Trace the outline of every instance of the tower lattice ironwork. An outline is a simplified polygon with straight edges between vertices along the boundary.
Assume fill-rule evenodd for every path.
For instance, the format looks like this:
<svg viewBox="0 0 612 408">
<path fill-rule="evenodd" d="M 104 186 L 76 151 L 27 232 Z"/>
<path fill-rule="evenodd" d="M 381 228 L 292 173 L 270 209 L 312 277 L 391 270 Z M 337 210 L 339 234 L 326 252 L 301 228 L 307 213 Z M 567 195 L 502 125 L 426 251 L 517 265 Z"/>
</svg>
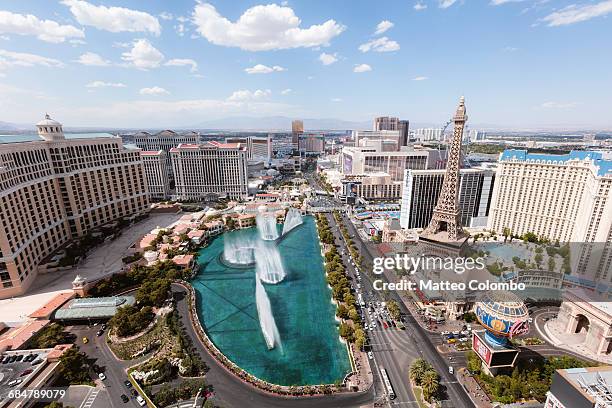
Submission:
<svg viewBox="0 0 612 408">
<path fill-rule="evenodd" d="M 446 170 L 441 191 L 429 225 L 424 231 L 424 235 L 434 235 L 445 230 L 448 235 L 447 241 L 457 241 L 462 234 L 462 228 L 460 219 L 459 200 L 459 190 L 462 138 L 467 117 L 464 97 L 462 95 L 456 113 L 453 119 L 454 125 L 454 131 L 448 154 Z"/>
</svg>

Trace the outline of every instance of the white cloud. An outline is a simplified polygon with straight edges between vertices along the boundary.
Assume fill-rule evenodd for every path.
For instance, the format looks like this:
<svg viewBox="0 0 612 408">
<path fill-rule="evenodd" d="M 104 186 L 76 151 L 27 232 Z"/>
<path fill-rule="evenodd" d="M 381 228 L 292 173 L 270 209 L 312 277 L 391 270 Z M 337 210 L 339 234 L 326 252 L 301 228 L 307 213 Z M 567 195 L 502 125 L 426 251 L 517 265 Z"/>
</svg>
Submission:
<svg viewBox="0 0 612 408">
<path fill-rule="evenodd" d="M 418 2 L 413 6 L 414 10 L 419 11 L 427 9 L 427 5 L 423 3 L 419 2 Z"/>
<path fill-rule="evenodd" d="M 32 67 L 36 66 L 55 67 L 64 67 L 63 63 L 57 59 L 49 58 L 34 54 L 16 52 L 0 49 L 0 71 L 7 68 L 14 67 Z"/>
<path fill-rule="evenodd" d="M 55 43 L 63 42 L 68 38 L 85 38 L 84 31 L 71 25 L 61 25 L 55 21 L 51 20 L 41 20 L 37 17 L 30 14 L 24 15 L 0 10 L 0 33 L 23 35 L 33 35 L 43 41 Z"/>
<path fill-rule="evenodd" d="M 249 74 L 266 74 L 274 72 L 279 72 L 286 71 L 286 69 L 280 66 L 276 65 L 271 67 L 262 64 L 258 64 L 252 67 L 243 70 Z"/>
<path fill-rule="evenodd" d="M 517 47 L 507 46 L 503 48 L 503 51 L 509 52 L 513 52 L 518 51 L 518 48 Z"/>
<path fill-rule="evenodd" d="M 341 98 L 331 98 L 331 101 L 334 102 L 341 102 L 344 100 Z"/>
<path fill-rule="evenodd" d="M 542 103 L 541 108 L 548 109 L 571 109 L 581 104 L 577 102 L 561 102 L 549 101 L 549 102 Z"/>
<path fill-rule="evenodd" d="M 370 65 L 366 64 L 359 64 L 354 67 L 353 71 L 357 73 L 361 73 L 365 72 L 372 71 L 372 69 Z"/>
<path fill-rule="evenodd" d="M 396 24 L 394 24 L 388 20 L 383 20 L 376 26 L 376 30 L 373 35 L 379 35 L 383 33 L 394 26 Z"/>
<path fill-rule="evenodd" d="M 75 46 L 81 45 L 85 45 L 87 44 L 86 41 L 78 39 L 71 39 L 73 40 L 69 40 L 69 43 Z"/>
<path fill-rule="evenodd" d="M 163 12 L 158 15 L 161 19 L 166 20 L 171 20 L 173 19 L 173 15 L 171 13 L 167 12 Z"/>
<path fill-rule="evenodd" d="M 175 26 L 174 27 L 177 34 L 182 37 L 185 34 L 186 30 L 185 25 L 182 23 L 180 23 Z"/>
<path fill-rule="evenodd" d="M 390 52 L 399 50 L 400 46 L 397 42 L 386 37 L 381 37 L 360 45 L 359 48 L 360 51 L 365 53 L 370 51 L 381 52 Z"/>
<path fill-rule="evenodd" d="M 347 28 L 331 19 L 323 23 L 305 28 L 300 27 L 301 21 L 290 7 L 282 7 L 276 4 L 258 5 L 247 9 L 234 23 L 218 13 L 214 6 L 205 3 L 196 5 L 193 14 L 193 20 L 199 34 L 213 44 L 240 48 L 251 51 L 258 51 L 327 45 L 332 39 L 343 32 Z"/>
<path fill-rule="evenodd" d="M 429 78 L 425 76 L 418 76 L 414 78 L 411 80 L 416 81 L 421 81 L 426 80 Z"/>
<path fill-rule="evenodd" d="M 98 80 L 89 83 L 85 86 L 88 88 L 96 88 L 107 87 L 122 88 L 126 87 L 126 85 L 122 83 L 105 82 L 103 81 Z"/>
<path fill-rule="evenodd" d="M 238 90 L 233 92 L 227 99 L 228 101 L 237 102 L 251 101 L 256 100 L 260 100 L 269 97 L 271 94 L 271 90 L 267 89 L 263 90 L 258 89 L 253 92 L 249 90 Z"/>
<path fill-rule="evenodd" d="M 169 94 L 169 92 L 165 89 L 161 87 L 155 86 L 154 87 L 144 88 L 140 89 L 139 93 L 142 95 L 151 95 L 155 96 L 158 95 Z"/>
<path fill-rule="evenodd" d="M 291 93 L 292 91 L 292 89 L 290 88 L 286 88 L 288 89 L 284 89 L 280 92 L 281 94 L 282 95 L 287 95 Z"/>
<path fill-rule="evenodd" d="M 377 26 L 376 30 L 374 34 L 377 35 L 379 35 L 385 32 L 394 26 L 395 25 L 391 22 L 387 20 L 382 20 Z"/>
<path fill-rule="evenodd" d="M 61 3 L 69 7 L 71 12 L 79 23 L 86 26 L 92 26 L 98 29 L 113 32 L 148 32 L 156 35 L 160 35 L 161 27 L 157 18 L 148 13 L 121 7 L 115 7 L 97 6 L 82 0 L 62 0 Z"/>
<path fill-rule="evenodd" d="M 445 9 L 450 7 L 458 1 L 456 0 L 438 0 L 439 2 L 439 8 Z"/>
<path fill-rule="evenodd" d="M 496 6 L 505 4 L 513 2 L 521 2 L 526 0 L 491 0 L 490 4 L 494 6 Z"/>
<path fill-rule="evenodd" d="M 75 62 L 79 63 L 83 65 L 92 66 L 109 66 L 110 62 L 106 60 L 98 54 L 91 52 L 86 52 L 79 57 Z"/>
<path fill-rule="evenodd" d="M 194 73 L 197 72 L 198 66 L 197 62 L 192 59 L 170 59 L 163 65 L 170 66 L 190 66 L 190 72 Z"/>
<path fill-rule="evenodd" d="M 122 59 L 138 69 L 149 69 L 158 67 L 164 58 L 163 54 L 150 44 L 152 43 L 145 39 L 139 39 L 134 41 L 132 49 L 130 51 L 122 53 Z"/>
<path fill-rule="evenodd" d="M 572 5 L 550 14 L 542 19 L 542 21 L 547 22 L 549 27 L 568 25 L 589 20 L 596 17 L 604 16 L 612 12 L 612 0 L 606 0 L 598 3 L 581 5 L 580 6 Z"/>
<path fill-rule="evenodd" d="M 319 56 L 319 60 L 321 61 L 323 65 L 330 65 L 338 61 L 337 53 L 330 54 L 326 53 L 321 53 Z"/>
</svg>

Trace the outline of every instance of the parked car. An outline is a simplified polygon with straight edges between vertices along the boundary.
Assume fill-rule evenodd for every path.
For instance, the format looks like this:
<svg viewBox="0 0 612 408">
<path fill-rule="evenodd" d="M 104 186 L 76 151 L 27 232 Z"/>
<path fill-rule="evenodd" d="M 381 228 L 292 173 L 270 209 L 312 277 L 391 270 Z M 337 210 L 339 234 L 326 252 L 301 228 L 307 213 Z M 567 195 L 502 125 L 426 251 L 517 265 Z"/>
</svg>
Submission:
<svg viewBox="0 0 612 408">
<path fill-rule="evenodd" d="M 105 374 L 101 372 L 101 373 L 98 374 L 99 379 L 103 381 L 106 380 L 106 376 Z"/>
<path fill-rule="evenodd" d="M 132 387 L 132 383 L 128 380 L 126 380 L 125 379 L 124 384 L 127 388 L 131 388 Z"/>
<path fill-rule="evenodd" d="M 98 330 L 96 333 L 96 336 L 100 337 L 101 336 L 104 334 L 104 330 L 100 329 L 102 330 Z"/>
<path fill-rule="evenodd" d="M 146 404 L 145 400 L 144 400 L 139 394 L 136 398 L 137 403 L 141 406 L 145 406 Z"/>
<path fill-rule="evenodd" d="M 123 394 L 121 395 L 121 399 L 123 403 L 127 403 L 129 401 L 129 397 L 127 395 Z"/>
</svg>

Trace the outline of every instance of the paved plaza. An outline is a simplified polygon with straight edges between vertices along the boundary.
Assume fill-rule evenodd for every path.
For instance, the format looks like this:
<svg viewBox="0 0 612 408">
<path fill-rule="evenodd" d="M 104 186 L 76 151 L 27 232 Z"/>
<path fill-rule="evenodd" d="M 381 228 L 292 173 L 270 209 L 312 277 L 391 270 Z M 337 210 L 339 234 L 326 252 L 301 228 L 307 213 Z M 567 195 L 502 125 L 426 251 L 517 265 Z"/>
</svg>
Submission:
<svg viewBox="0 0 612 408">
<path fill-rule="evenodd" d="M 68 270 L 42 274 L 38 276 L 26 295 L 13 298 L 0 300 L 0 321 L 9 322 L 17 322 L 25 320 L 29 314 L 42 306 L 59 293 L 71 290 L 71 284 L 77 274 L 90 281 L 119 272 L 123 266 L 122 258 L 128 254 L 128 248 L 143 235 L 158 226 L 165 227 L 177 221 L 182 214 L 153 214 L 149 217 L 123 230 L 121 236 L 114 240 L 103 244 L 90 251 L 86 259 L 78 265 Z"/>
</svg>

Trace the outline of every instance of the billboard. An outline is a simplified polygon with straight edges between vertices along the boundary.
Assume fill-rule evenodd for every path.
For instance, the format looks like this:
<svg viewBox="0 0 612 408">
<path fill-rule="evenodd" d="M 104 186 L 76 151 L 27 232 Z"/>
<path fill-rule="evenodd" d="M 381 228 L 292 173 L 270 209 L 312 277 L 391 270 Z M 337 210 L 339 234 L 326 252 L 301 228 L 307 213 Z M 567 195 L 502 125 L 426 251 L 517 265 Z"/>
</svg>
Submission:
<svg viewBox="0 0 612 408">
<path fill-rule="evenodd" d="M 488 345 L 473 331 L 472 345 L 473 351 L 484 361 L 487 366 L 490 366 L 492 354 L 492 352 Z"/>
</svg>

